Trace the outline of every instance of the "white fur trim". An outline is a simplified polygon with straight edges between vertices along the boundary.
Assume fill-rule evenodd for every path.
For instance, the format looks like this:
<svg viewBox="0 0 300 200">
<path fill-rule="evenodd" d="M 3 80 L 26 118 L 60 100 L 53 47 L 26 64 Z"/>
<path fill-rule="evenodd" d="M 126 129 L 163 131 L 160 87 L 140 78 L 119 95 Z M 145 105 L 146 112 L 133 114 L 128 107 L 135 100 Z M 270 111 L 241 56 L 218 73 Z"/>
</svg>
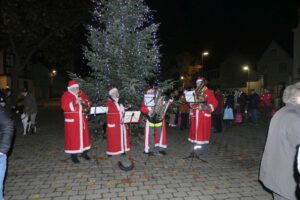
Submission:
<svg viewBox="0 0 300 200">
<path fill-rule="evenodd" d="M 107 150 L 106 154 L 109 155 L 119 155 L 125 152 L 123 151 L 122 149 L 121 151 L 115 152 L 108 152 Z M 126 152 L 131 150 L 128 148 L 126 148 L 125 151 Z"/>
<path fill-rule="evenodd" d="M 74 106 L 72 102 L 70 102 L 69 105 L 69 107 L 71 111 L 75 111 L 75 110 Z"/>
<path fill-rule="evenodd" d="M 107 127 L 111 128 L 115 127 L 115 124 L 107 124 Z"/>
<path fill-rule="evenodd" d="M 207 117 L 211 117 L 211 114 L 205 113 L 204 112 L 204 116 Z"/>
<path fill-rule="evenodd" d="M 208 141 L 199 141 L 193 140 L 189 138 L 188 137 L 188 141 L 189 141 L 196 144 L 207 144 L 210 142 Z"/>
<path fill-rule="evenodd" d="M 85 151 L 90 149 L 91 147 L 92 146 L 87 146 L 89 147 L 86 147 L 80 150 L 65 150 L 65 153 L 71 153 L 69 154 L 76 153 L 81 153 Z"/>
<path fill-rule="evenodd" d="M 65 122 L 74 122 L 76 120 L 72 119 L 65 119 Z"/>
<path fill-rule="evenodd" d="M 79 89 L 79 85 L 78 84 L 74 84 L 72 85 L 68 87 L 67 86 L 68 90 L 73 88 L 78 87 Z"/>
<path fill-rule="evenodd" d="M 212 104 L 207 104 L 210 106 L 212 113 L 214 110 L 214 108 Z"/>
</svg>

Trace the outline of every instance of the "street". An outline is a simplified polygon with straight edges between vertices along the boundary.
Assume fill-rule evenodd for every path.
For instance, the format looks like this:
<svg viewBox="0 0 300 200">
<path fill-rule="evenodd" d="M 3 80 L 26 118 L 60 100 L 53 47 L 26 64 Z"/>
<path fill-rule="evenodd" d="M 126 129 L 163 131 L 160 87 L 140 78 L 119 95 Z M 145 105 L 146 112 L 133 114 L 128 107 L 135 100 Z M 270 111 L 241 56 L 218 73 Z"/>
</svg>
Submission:
<svg viewBox="0 0 300 200">
<path fill-rule="evenodd" d="M 252 199 L 263 200 L 272 199 L 271 194 L 267 192 L 259 182 L 258 177 L 259 166 L 265 142 L 268 127 L 267 123 L 256 126 L 245 124 L 231 127 L 221 133 L 212 133 L 209 149 L 209 155 L 204 162 L 200 160 L 182 159 L 189 155 L 190 144 L 187 140 L 188 130 L 182 131 L 175 127 L 169 127 L 167 131 L 168 155 L 163 157 L 155 156 L 149 158 L 143 152 L 142 141 L 132 144 L 132 150 L 129 155 L 134 158 L 135 169 L 128 172 L 121 171 L 116 164 L 119 158 L 108 158 L 105 154 L 105 139 L 96 135 L 92 136 L 92 148 L 89 154 L 92 158 L 89 162 L 80 157 L 80 164 L 73 164 L 68 155 L 64 153 L 64 143 L 63 114 L 59 107 L 45 107 L 40 109 L 37 117 L 38 125 L 36 134 L 23 136 L 20 123 L 16 122 L 18 129 L 12 152 L 8 160 L 8 170 L 5 185 L 5 200 L 12 200 L 50 200 L 103 199 L 133 200 L 148 199 L 216 200 L 220 199 L 233 200 L 248 200 Z"/>
</svg>

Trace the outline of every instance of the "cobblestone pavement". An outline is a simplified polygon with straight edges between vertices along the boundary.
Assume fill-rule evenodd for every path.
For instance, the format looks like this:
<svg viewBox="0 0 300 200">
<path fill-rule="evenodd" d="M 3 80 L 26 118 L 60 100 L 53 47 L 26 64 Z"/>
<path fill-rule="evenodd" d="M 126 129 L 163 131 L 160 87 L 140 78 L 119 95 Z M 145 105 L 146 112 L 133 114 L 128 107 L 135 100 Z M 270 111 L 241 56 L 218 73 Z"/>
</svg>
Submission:
<svg viewBox="0 0 300 200">
<path fill-rule="evenodd" d="M 247 124 L 231 127 L 220 134 L 212 133 L 209 155 L 204 162 L 200 160 L 188 160 L 182 159 L 188 155 L 189 144 L 187 140 L 188 131 L 181 132 L 178 128 L 168 128 L 168 143 L 167 156 L 161 157 L 155 156 L 150 158 L 142 153 L 142 145 L 133 143 L 131 155 L 135 160 L 135 169 L 129 172 L 121 171 L 116 164 L 119 158 L 107 158 L 105 154 L 105 141 L 99 137 L 92 139 L 93 147 L 90 153 L 92 160 L 86 161 L 80 158 L 80 164 L 74 165 L 64 151 L 64 141 L 63 118 L 62 112 L 57 108 L 47 109 L 43 108 L 38 115 L 38 134 L 23 136 L 19 126 L 13 150 L 9 158 L 7 178 L 5 184 L 6 200 L 18 199 L 23 200 L 41 200 L 110 199 L 127 200 L 154 199 L 191 200 L 195 199 L 208 200 L 217 200 L 221 199 L 234 200 L 248 200 L 252 199 L 263 200 L 271 199 L 271 195 L 266 191 L 258 181 L 258 171 L 267 131 L 267 125 L 252 126 Z"/>
</svg>

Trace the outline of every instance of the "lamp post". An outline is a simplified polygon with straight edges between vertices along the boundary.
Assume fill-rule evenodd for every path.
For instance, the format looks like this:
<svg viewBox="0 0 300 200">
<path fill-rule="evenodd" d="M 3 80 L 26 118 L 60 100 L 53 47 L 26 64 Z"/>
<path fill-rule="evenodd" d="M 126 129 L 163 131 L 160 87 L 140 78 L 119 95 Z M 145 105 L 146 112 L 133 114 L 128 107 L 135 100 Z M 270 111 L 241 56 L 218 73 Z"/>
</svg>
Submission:
<svg viewBox="0 0 300 200">
<path fill-rule="evenodd" d="M 180 76 L 180 80 L 182 81 L 182 88 L 184 91 L 184 76 Z"/>
<path fill-rule="evenodd" d="M 209 52 L 207 51 L 203 51 L 205 52 L 202 52 L 201 56 L 201 60 L 202 68 L 204 68 L 204 56 L 208 56 L 209 54 Z"/>
<path fill-rule="evenodd" d="M 57 71 L 54 69 L 52 69 L 49 75 L 50 77 L 50 97 L 54 96 L 53 95 L 53 80 L 56 75 L 57 75 Z"/>
<path fill-rule="evenodd" d="M 247 71 L 247 91 L 249 95 L 250 85 L 249 75 L 250 73 L 250 67 L 246 65 L 244 67 L 243 65 L 243 70 L 246 71 Z"/>
</svg>

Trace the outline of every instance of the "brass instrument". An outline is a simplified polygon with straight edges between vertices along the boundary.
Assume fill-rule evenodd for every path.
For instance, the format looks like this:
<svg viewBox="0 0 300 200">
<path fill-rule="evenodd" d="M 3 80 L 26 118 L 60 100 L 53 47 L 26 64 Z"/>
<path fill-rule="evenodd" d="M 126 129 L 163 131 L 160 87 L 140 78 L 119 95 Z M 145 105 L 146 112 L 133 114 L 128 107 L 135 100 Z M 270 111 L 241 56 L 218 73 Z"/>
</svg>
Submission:
<svg viewBox="0 0 300 200">
<path fill-rule="evenodd" d="M 90 112 L 90 107 L 89 102 L 82 99 L 81 98 L 80 96 L 78 99 L 79 104 L 82 106 L 83 113 L 84 112 L 87 116 Z"/>
<path fill-rule="evenodd" d="M 166 100 L 165 96 L 162 95 L 162 91 L 159 89 L 158 89 L 155 94 L 154 99 L 154 105 L 153 109 L 149 112 L 148 116 L 148 120 L 152 123 L 157 123 L 162 122 L 162 121 L 164 117 L 166 112 L 169 105 L 169 101 L 166 101 Z"/>
<path fill-rule="evenodd" d="M 200 85 L 196 88 L 194 94 L 195 94 L 194 99 L 195 97 L 195 102 L 198 103 L 206 103 L 206 95 L 204 93 L 205 90 L 207 89 L 205 81 L 202 81 Z"/>
</svg>

